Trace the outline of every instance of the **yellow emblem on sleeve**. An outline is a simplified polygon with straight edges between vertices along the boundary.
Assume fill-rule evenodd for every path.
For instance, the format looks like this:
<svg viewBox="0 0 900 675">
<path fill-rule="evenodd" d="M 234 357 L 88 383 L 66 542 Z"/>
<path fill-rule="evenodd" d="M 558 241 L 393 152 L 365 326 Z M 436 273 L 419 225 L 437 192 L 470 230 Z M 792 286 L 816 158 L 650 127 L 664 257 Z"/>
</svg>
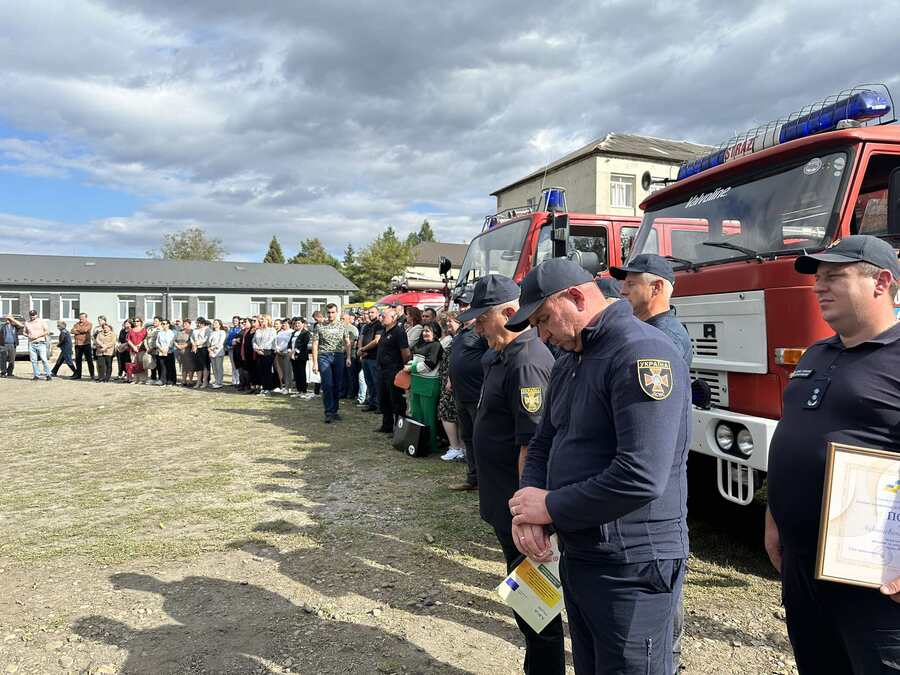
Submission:
<svg viewBox="0 0 900 675">
<path fill-rule="evenodd" d="M 638 377 L 639 384 L 644 393 L 654 400 L 665 400 L 671 393 L 673 388 L 671 364 L 668 360 L 650 359 L 638 359 L 637 363 Z"/>
<path fill-rule="evenodd" d="M 543 387 L 520 387 L 520 396 L 523 408 L 529 413 L 536 413 L 541 409 L 543 402 Z"/>
</svg>

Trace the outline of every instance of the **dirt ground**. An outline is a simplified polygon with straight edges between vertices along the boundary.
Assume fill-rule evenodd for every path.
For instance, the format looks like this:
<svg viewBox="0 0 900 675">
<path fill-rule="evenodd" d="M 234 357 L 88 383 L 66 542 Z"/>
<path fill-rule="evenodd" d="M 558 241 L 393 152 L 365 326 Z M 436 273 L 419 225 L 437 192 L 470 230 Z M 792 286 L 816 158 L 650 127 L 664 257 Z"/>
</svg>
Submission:
<svg viewBox="0 0 900 675">
<path fill-rule="evenodd" d="M 446 490 L 463 476 L 465 466 L 431 457 L 413 460 L 393 450 L 383 436 L 372 433 L 378 419 L 342 401 L 343 422 L 323 424 L 320 399 L 264 398 L 234 393 L 66 381 L 32 382 L 25 363 L 18 364 L 16 380 L 0 379 L 0 428 L 4 436 L 0 480 L 0 673 L 521 673 L 522 643 L 510 613 L 493 592 L 504 570 L 500 550 L 477 514 L 477 495 Z M 688 673 L 793 673 L 778 587 L 760 547 L 760 508 L 730 509 L 720 501 L 691 499 L 692 556 L 685 588 L 686 628 L 683 662 Z"/>
</svg>

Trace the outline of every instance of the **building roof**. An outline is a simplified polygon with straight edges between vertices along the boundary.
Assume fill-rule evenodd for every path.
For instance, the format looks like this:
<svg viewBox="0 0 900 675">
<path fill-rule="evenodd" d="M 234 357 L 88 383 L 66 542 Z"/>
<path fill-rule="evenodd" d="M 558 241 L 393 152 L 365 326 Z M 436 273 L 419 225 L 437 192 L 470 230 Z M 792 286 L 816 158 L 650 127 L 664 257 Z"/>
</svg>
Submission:
<svg viewBox="0 0 900 675">
<path fill-rule="evenodd" d="M 245 290 L 297 290 L 350 292 L 359 289 L 335 268 L 327 265 L 279 264 L 236 262 L 216 262 L 129 258 L 0 254 L 0 286 L 24 286 L 122 288 Z"/>
<path fill-rule="evenodd" d="M 443 256 L 449 259 L 454 267 L 459 267 L 462 263 L 469 245 L 463 244 L 432 242 L 428 242 L 423 242 L 415 246 L 413 250 L 414 256 L 414 265 L 419 266 L 435 266 L 439 265 L 440 257 Z"/>
<path fill-rule="evenodd" d="M 493 192 L 490 196 L 496 196 L 500 193 L 589 156 L 600 155 L 631 157 L 681 165 L 682 161 L 690 160 L 713 151 L 713 146 L 701 145 L 683 141 L 670 140 L 632 134 L 609 133 L 604 137 L 596 140 L 512 183 Z"/>
</svg>

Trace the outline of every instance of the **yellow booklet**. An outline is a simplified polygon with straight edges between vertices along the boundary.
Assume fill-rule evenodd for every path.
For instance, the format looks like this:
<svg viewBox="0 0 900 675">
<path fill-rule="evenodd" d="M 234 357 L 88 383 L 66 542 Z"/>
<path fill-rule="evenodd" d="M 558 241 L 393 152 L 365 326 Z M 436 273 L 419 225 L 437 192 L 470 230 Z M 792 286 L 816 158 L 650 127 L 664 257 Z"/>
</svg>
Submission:
<svg viewBox="0 0 900 675">
<path fill-rule="evenodd" d="M 562 585 L 559 576 L 559 553 L 557 537 L 554 533 L 550 539 L 553 555 L 549 562 L 536 562 L 527 557 L 522 560 L 496 589 L 502 600 L 509 606 L 538 633 L 561 612 L 563 605 Z"/>
</svg>

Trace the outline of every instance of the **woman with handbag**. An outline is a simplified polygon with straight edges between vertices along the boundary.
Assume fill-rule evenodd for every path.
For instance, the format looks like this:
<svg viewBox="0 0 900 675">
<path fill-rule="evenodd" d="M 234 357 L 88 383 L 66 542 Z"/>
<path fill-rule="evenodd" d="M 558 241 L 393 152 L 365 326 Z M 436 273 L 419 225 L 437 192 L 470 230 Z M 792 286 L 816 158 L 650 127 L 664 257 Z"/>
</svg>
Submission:
<svg viewBox="0 0 900 675">
<path fill-rule="evenodd" d="M 128 374 L 127 383 L 139 383 L 143 384 L 146 378 L 140 356 L 143 349 L 143 344 L 147 334 L 147 329 L 143 327 L 143 322 L 140 317 L 136 317 L 132 323 L 133 325 L 127 336 L 127 344 L 130 357 L 130 371 L 126 365 L 126 371 Z"/>
<path fill-rule="evenodd" d="M 294 320 L 293 328 L 288 347 L 288 353 L 292 370 L 296 392 L 293 397 L 311 398 L 308 393 L 307 373 L 306 374 L 309 351 L 310 333 L 306 328 L 304 319 L 300 317 Z"/>
<path fill-rule="evenodd" d="M 436 324 L 428 323 L 422 325 L 421 340 L 412 350 L 413 359 L 404 367 L 404 371 L 411 373 L 412 379 L 410 390 L 410 417 L 428 426 L 431 451 L 437 451 L 437 407 L 441 389 L 441 381 L 438 370 L 443 356 L 443 348 L 439 340 L 440 330 Z"/>
<path fill-rule="evenodd" d="M 129 361 L 129 354 L 127 344 L 127 336 L 132 327 L 131 321 L 127 318 L 123 323 L 121 330 L 119 332 L 116 347 L 116 351 L 118 371 L 117 378 L 121 380 L 125 378 L 126 370 L 126 365 Z"/>
</svg>

